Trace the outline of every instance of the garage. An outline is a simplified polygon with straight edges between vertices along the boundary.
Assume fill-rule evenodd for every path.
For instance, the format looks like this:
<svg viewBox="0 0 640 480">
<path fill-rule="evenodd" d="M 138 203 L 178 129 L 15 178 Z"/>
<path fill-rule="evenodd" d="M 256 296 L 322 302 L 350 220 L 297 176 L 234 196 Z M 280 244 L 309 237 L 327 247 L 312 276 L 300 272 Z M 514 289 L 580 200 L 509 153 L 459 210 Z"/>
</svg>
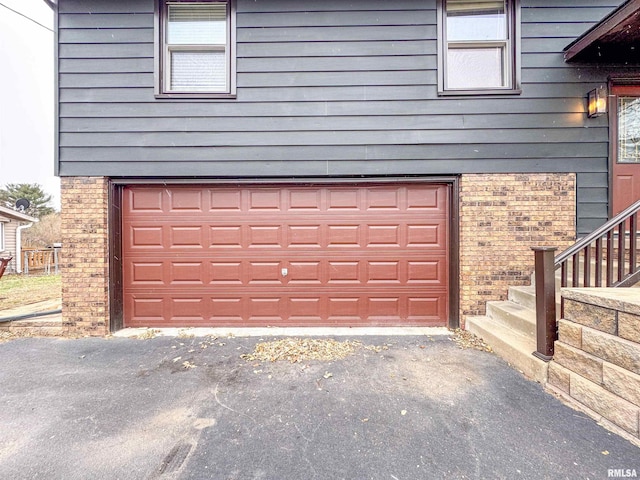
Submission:
<svg viewBox="0 0 640 480">
<path fill-rule="evenodd" d="M 122 189 L 122 293 L 124 327 L 253 326 L 446 326 L 449 310 L 449 186 L 429 183 L 383 184 L 359 185 L 226 185 L 127 186 Z"/>
</svg>

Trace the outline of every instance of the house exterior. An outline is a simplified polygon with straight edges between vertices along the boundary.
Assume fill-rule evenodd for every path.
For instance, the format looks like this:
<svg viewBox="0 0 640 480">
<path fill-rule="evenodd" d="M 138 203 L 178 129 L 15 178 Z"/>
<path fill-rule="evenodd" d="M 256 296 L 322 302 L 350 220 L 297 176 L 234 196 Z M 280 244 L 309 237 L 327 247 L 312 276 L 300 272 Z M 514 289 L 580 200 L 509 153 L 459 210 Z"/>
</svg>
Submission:
<svg viewBox="0 0 640 480">
<path fill-rule="evenodd" d="M 7 272 L 21 272 L 21 262 L 17 259 L 21 259 L 20 238 L 21 229 L 28 228 L 34 222 L 38 221 L 37 219 L 18 211 L 0 206 L 0 258 L 14 258 L 7 265 Z"/>
<path fill-rule="evenodd" d="M 607 220 L 614 210 L 614 192 L 627 192 L 629 183 L 613 184 L 613 157 L 623 156 L 635 164 L 635 90 L 640 68 L 636 57 L 609 58 L 634 38 L 606 51 L 613 29 L 598 22 L 624 10 L 628 20 L 637 2 L 578 0 L 398 0 L 390 3 L 377 0 L 229 0 L 225 1 L 99 0 L 59 0 L 56 5 L 57 125 L 56 171 L 62 181 L 62 219 L 66 266 L 63 270 L 63 318 L 73 331 L 99 335 L 128 326 L 427 325 L 461 326 L 468 315 L 483 314 L 485 301 L 504 297 L 507 285 L 527 283 L 533 266 L 532 246 L 566 247 Z M 609 96 L 609 115 L 587 117 L 587 93 L 595 89 Z"/>
</svg>

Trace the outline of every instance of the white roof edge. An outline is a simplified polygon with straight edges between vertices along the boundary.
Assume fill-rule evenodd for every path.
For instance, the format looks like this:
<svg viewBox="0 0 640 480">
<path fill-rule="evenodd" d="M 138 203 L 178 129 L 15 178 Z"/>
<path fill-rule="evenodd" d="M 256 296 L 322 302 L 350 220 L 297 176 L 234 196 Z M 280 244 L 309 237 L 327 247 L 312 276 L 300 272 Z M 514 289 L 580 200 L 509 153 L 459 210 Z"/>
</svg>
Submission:
<svg viewBox="0 0 640 480">
<path fill-rule="evenodd" d="M 6 207 L 0 206 L 0 214 L 1 214 L 15 218 L 19 220 L 30 222 L 38 222 L 38 219 L 36 218 Z"/>
</svg>

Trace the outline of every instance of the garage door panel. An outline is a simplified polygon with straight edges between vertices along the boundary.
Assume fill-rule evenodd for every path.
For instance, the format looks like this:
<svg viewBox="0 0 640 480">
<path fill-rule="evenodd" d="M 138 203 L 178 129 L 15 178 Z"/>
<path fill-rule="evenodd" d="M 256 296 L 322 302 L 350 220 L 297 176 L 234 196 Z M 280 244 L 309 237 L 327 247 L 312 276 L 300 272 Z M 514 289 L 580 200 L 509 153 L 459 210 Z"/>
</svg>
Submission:
<svg viewBox="0 0 640 480">
<path fill-rule="evenodd" d="M 391 190 L 383 190 L 366 188 L 364 191 L 366 200 L 365 205 L 365 209 L 368 211 L 376 211 L 383 210 L 388 213 L 399 212 L 401 208 L 399 195 L 400 193 L 397 189 Z"/>
<path fill-rule="evenodd" d="M 248 212 L 255 211 L 263 213 L 269 211 L 280 211 L 282 208 L 282 190 L 278 188 L 269 189 L 263 188 L 261 189 L 248 190 Z"/>
<path fill-rule="evenodd" d="M 145 213 L 150 213 L 156 215 L 163 212 L 164 208 L 163 201 L 165 197 L 163 191 L 158 189 L 127 189 L 124 200 L 128 205 L 128 211 L 133 212 L 139 215 Z"/>
<path fill-rule="evenodd" d="M 325 309 L 323 304 L 324 300 L 318 297 L 312 297 L 310 298 L 293 296 L 288 299 L 288 316 L 291 321 L 298 322 L 318 324 L 323 321 L 323 317 L 322 313 Z"/>
<path fill-rule="evenodd" d="M 204 316 L 206 310 L 205 299 L 201 297 L 193 297 L 189 298 L 170 298 L 170 309 L 172 321 L 183 323 L 195 323 L 202 324 L 209 319 Z"/>
<path fill-rule="evenodd" d="M 398 225 L 368 225 L 366 228 L 366 247 L 390 247 L 399 248 L 401 247 L 400 230 Z"/>
<path fill-rule="evenodd" d="M 446 189 L 432 189 L 424 188 L 421 186 L 407 186 L 407 211 L 416 211 L 427 212 L 431 215 L 435 215 L 439 214 L 444 216 L 448 216 L 448 202 Z"/>
<path fill-rule="evenodd" d="M 183 188 L 179 189 L 171 189 L 168 196 L 169 204 L 169 212 L 178 214 L 201 213 L 205 211 L 206 207 L 204 203 L 204 193 L 201 188 L 194 189 L 188 188 Z"/>
<path fill-rule="evenodd" d="M 440 185 L 382 185 L 362 187 L 345 186 L 243 187 L 133 187 L 125 189 L 123 210 L 124 304 L 125 326 L 267 325 L 445 325 L 448 309 L 448 187 Z"/>
<path fill-rule="evenodd" d="M 373 284 L 373 285 L 382 283 L 386 285 L 389 284 L 396 284 L 398 285 L 402 283 L 400 270 L 398 261 L 370 261 L 367 265 L 367 275 L 363 283 L 368 284 Z"/>
<path fill-rule="evenodd" d="M 159 226 L 130 226 L 128 230 L 130 234 L 125 237 L 128 241 L 124 246 L 124 248 L 130 250 L 134 249 L 147 250 L 152 249 L 163 250 L 165 244 L 163 232 L 163 228 Z"/>
<path fill-rule="evenodd" d="M 361 235 L 361 230 L 359 225 L 343 225 L 331 224 L 326 226 L 327 232 L 327 241 L 325 245 L 328 248 L 349 248 L 358 247 L 362 244 Z"/>
<path fill-rule="evenodd" d="M 350 260 L 344 261 L 328 261 L 328 277 L 326 283 L 330 285 L 341 284 L 359 284 L 363 275 L 361 271 L 361 262 Z"/>
<path fill-rule="evenodd" d="M 333 188 L 329 187 L 326 191 L 326 210 L 333 213 L 337 211 L 339 212 L 352 211 L 358 211 L 360 206 L 361 191 L 357 188 Z"/>
<path fill-rule="evenodd" d="M 448 279 L 448 274 L 447 270 L 446 259 L 439 259 L 441 260 L 423 261 L 407 261 L 407 284 L 438 285 L 444 288 Z"/>
<path fill-rule="evenodd" d="M 241 249 L 244 247 L 243 240 L 243 230 L 241 225 L 226 225 L 218 226 L 212 225 L 208 227 L 210 231 L 209 246 L 210 249 Z"/>
<path fill-rule="evenodd" d="M 412 224 L 406 226 L 407 232 L 407 237 L 406 246 L 411 248 L 430 249 L 442 249 L 444 254 L 446 247 L 447 235 L 446 228 L 441 224 Z"/>
<path fill-rule="evenodd" d="M 248 318 L 249 321 L 258 322 L 281 322 L 283 317 L 283 304 L 287 301 L 282 297 L 267 297 L 251 296 L 248 300 L 250 314 Z"/>
<path fill-rule="evenodd" d="M 163 285 L 165 281 L 165 277 L 163 269 L 163 261 L 152 261 L 148 262 L 140 261 L 134 261 L 136 262 L 131 262 L 126 266 L 127 270 L 124 274 L 130 279 L 130 283 L 132 287 L 138 286 Z"/>
<path fill-rule="evenodd" d="M 427 298 L 423 297 L 413 297 L 408 299 L 408 308 L 407 317 L 410 322 L 425 325 L 441 325 L 441 320 L 446 313 L 447 298 L 445 294 L 440 294 L 442 295 Z"/>
<path fill-rule="evenodd" d="M 282 285 L 281 276 L 281 266 L 280 262 L 270 262 L 248 261 L 248 269 L 247 283 L 250 285 Z"/>
<path fill-rule="evenodd" d="M 322 207 L 323 191 L 316 189 L 311 190 L 307 188 L 292 188 L 287 191 L 288 197 L 287 207 L 289 211 L 295 211 L 296 213 L 305 212 L 317 212 L 321 211 Z"/>
<path fill-rule="evenodd" d="M 208 281 L 209 284 L 214 285 L 244 285 L 243 266 L 242 261 L 227 261 L 225 262 L 210 262 L 210 275 Z"/>
<path fill-rule="evenodd" d="M 209 213 L 227 213 L 231 212 L 237 214 L 243 210 L 243 192 L 241 191 L 226 189 L 208 189 L 209 197 Z"/>
<path fill-rule="evenodd" d="M 125 298 L 125 307 L 129 313 L 132 325 L 150 326 L 160 324 L 164 324 L 166 321 L 167 308 L 163 297 L 160 296 L 148 297 L 129 296 Z"/>
<path fill-rule="evenodd" d="M 248 248 L 256 249 L 257 248 L 268 248 L 283 249 L 283 241 L 282 226 L 278 225 L 268 225 L 262 226 L 250 225 L 248 228 Z"/>
<path fill-rule="evenodd" d="M 256 326 L 281 325 L 285 314 L 288 322 L 303 325 L 357 326 L 362 325 L 396 325 L 400 322 L 404 325 L 441 325 L 446 303 L 445 295 L 426 297 L 386 294 L 374 296 L 363 292 L 357 295 L 332 297 L 291 295 L 271 296 L 254 293 L 240 296 L 186 296 L 164 295 L 151 297 L 139 295 L 130 298 L 127 308 L 131 313 L 129 323 L 152 327 L 172 326 L 248 325 Z"/>
<path fill-rule="evenodd" d="M 370 318 L 380 320 L 391 320 L 399 317 L 398 313 L 402 314 L 401 309 L 401 299 L 394 296 L 375 296 L 367 298 L 367 309 L 370 314 Z"/>
<path fill-rule="evenodd" d="M 173 261 L 169 262 L 170 268 L 168 285 L 171 287 L 181 285 L 188 285 L 192 286 L 204 284 L 205 273 L 204 268 L 204 262 L 184 262 Z"/>
<path fill-rule="evenodd" d="M 313 224 L 311 225 L 291 225 L 287 226 L 287 247 L 292 248 L 302 248 L 306 249 L 310 248 L 315 249 L 319 249 L 323 247 L 325 242 L 322 240 L 323 229 L 321 225 Z"/>
<path fill-rule="evenodd" d="M 210 319 L 215 324 L 224 324 L 228 325 L 230 323 L 241 324 L 245 318 L 246 309 L 244 299 L 241 297 L 220 297 L 220 298 L 211 298 L 211 312 Z"/>
<path fill-rule="evenodd" d="M 201 225 L 192 225 L 190 226 L 175 226 L 169 227 L 169 248 L 174 249 L 186 248 L 189 249 L 204 249 L 207 242 L 205 241 L 204 232 L 205 228 Z"/>
<path fill-rule="evenodd" d="M 415 285 L 447 288 L 448 274 L 446 258 L 423 261 L 419 259 L 396 260 L 388 255 L 364 261 L 352 260 L 351 256 L 345 254 L 344 259 L 312 259 L 307 256 L 297 259 L 291 254 L 288 259 L 268 261 L 232 256 L 227 256 L 225 261 L 199 261 L 200 256 L 182 256 L 182 261 L 176 261 L 169 257 L 153 256 L 129 262 L 126 267 L 126 273 L 131 288 L 148 285 L 170 289 L 181 284 L 210 286 L 271 285 L 281 289 L 287 286 L 307 286 L 335 288 L 341 285 L 380 287 L 402 285 Z"/>
<path fill-rule="evenodd" d="M 317 261 L 294 261 L 288 263 L 288 267 L 281 267 L 287 270 L 280 274 L 287 274 L 281 276 L 283 282 L 289 285 L 321 285 L 326 282 L 324 276 L 323 262 Z"/>
</svg>

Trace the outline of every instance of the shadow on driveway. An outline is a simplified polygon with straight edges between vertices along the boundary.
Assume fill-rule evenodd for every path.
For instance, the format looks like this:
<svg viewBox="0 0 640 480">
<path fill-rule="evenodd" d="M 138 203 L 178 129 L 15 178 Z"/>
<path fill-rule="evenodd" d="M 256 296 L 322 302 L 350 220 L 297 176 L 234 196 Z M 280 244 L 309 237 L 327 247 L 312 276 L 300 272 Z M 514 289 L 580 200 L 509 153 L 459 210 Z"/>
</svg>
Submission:
<svg viewBox="0 0 640 480">
<path fill-rule="evenodd" d="M 328 362 L 312 361 L 297 364 L 248 362 L 239 355 L 252 352 L 259 338 L 159 338 L 140 340 L 122 338 L 65 340 L 57 339 L 20 339 L 0 345 L 0 479 L 266 479 L 272 480 L 343 479 L 607 479 L 609 469 L 634 469 L 640 473 L 640 449 L 607 431 L 586 416 L 567 407 L 489 353 L 460 349 L 447 337 L 386 337 L 354 338 L 366 345 L 389 346 L 380 352 L 362 349 L 346 359 Z"/>
</svg>

